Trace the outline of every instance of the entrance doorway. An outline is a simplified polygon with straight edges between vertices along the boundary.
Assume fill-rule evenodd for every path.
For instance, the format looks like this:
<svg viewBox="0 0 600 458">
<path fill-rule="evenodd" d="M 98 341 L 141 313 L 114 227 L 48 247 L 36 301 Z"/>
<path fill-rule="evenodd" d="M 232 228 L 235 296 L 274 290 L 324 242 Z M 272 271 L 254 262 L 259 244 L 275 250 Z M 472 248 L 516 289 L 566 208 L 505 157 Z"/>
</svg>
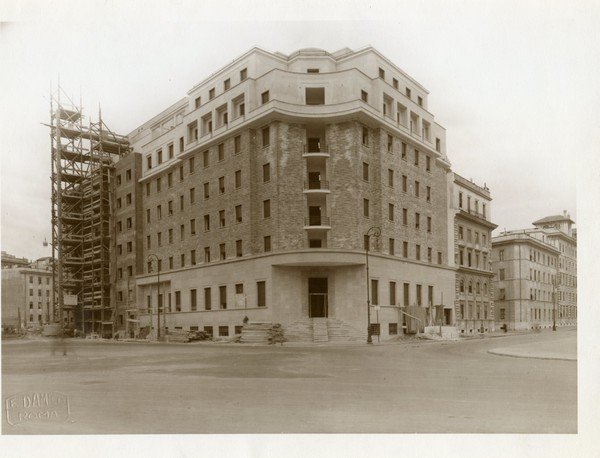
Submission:
<svg viewBox="0 0 600 458">
<path fill-rule="evenodd" d="M 309 278 L 308 281 L 309 314 L 310 318 L 328 317 L 328 278 Z"/>
<path fill-rule="evenodd" d="M 444 311 L 445 325 L 451 325 L 451 309 L 449 309 L 445 308 Z"/>
</svg>

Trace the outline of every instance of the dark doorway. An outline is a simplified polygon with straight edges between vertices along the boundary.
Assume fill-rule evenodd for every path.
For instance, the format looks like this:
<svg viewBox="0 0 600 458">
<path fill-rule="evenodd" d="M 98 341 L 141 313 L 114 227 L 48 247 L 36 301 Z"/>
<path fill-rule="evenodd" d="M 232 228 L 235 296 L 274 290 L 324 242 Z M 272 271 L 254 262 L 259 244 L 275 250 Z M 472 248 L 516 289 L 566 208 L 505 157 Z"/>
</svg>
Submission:
<svg viewBox="0 0 600 458">
<path fill-rule="evenodd" d="M 451 325 L 451 309 L 444 309 L 445 325 Z"/>
<path fill-rule="evenodd" d="M 320 226 L 321 224 L 321 207 L 319 206 L 309 206 L 309 225 L 314 226 Z"/>
<path fill-rule="evenodd" d="M 308 281 L 309 309 L 309 317 L 313 318 L 318 317 L 328 317 L 328 278 L 309 278 Z"/>
<path fill-rule="evenodd" d="M 310 172 L 308 173 L 309 183 L 309 189 L 320 189 L 321 187 L 321 179 L 320 172 Z"/>
<path fill-rule="evenodd" d="M 320 138 L 308 138 L 308 152 L 310 153 L 315 152 L 319 152 L 321 151 L 320 146 Z"/>
</svg>

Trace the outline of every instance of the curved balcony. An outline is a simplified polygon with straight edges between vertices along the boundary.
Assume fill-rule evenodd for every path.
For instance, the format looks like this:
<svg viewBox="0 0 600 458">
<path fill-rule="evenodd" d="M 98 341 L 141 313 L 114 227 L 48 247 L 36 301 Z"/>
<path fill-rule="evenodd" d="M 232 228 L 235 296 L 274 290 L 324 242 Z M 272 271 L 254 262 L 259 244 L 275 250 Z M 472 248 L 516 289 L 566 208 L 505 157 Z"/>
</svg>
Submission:
<svg viewBox="0 0 600 458">
<path fill-rule="evenodd" d="M 320 157 L 324 157 L 326 158 L 330 156 L 328 149 L 325 145 L 314 146 L 305 144 L 303 147 L 303 158 Z"/>
<path fill-rule="evenodd" d="M 330 193 L 329 184 L 328 180 L 304 180 L 304 193 Z"/>
<path fill-rule="evenodd" d="M 312 216 L 305 219 L 305 224 L 304 229 L 311 230 L 327 230 L 331 229 L 329 217 L 325 216 Z"/>
</svg>

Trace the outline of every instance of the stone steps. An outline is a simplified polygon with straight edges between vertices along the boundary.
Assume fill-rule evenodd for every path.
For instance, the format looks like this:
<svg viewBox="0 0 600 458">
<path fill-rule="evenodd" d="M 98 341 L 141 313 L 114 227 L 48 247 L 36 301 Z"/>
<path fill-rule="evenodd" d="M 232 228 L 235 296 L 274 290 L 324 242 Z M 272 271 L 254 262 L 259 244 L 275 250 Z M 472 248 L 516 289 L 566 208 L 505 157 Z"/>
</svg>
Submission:
<svg viewBox="0 0 600 458">
<path fill-rule="evenodd" d="M 268 333 L 272 326 L 272 323 L 258 322 L 249 322 L 243 326 L 241 335 L 240 340 L 243 343 L 269 343 Z"/>
<path fill-rule="evenodd" d="M 313 318 L 313 342 L 318 343 L 328 342 L 329 340 L 327 318 Z"/>
</svg>

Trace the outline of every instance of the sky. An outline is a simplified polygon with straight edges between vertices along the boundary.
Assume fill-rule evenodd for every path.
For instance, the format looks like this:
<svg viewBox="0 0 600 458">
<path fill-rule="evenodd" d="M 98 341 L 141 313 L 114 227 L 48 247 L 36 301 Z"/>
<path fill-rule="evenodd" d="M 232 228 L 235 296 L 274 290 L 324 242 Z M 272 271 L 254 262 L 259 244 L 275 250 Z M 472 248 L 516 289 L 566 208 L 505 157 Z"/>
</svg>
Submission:
<svg viewBox="0 0 600 458">
<path fill-rule="evenodd" d="M 194 85 L 253 46 L 288 54 L 300 48 L 317 47 L 332 52 L 344 47 L 355 49 L 371 44 L 430 91 L 429 110 L 447 131 L 447 152 L 454 171 L 490 188 L 493 199 L 491 208 L 492 220 L 503 230 L 529 227 L 534 220 L 567 210 L 577 222 L 577 176 L 585 171 L 584 159 L 597 146 L 599 87 L 595 69 L 600 51 L 595 24 L 600 23 L 600 8 L 593 2 L 542 1 L 472 1 L 388 2 L 383 9 L 359 2 L 345 2 L 346 8 L 334 8 L 340 1 L 324 4 L 308 1 L 300 12 L 288 2 L 255 3 L 232 2 L 239 7 L 228 11 L 221 3 L 212 3 L 215 13 L 207 17 L 199 3 L 174 0 L 144 4 L 135 2 L 54 2 L 52 8 L 39 2 L 16 4 L 0 25 L 0 56 L 1 246 L 4 251 L 31 259 L 50 255 L 50 247 L 43 247 L 43 239 L 51 240 L 50 205 L 50 130 L 42 124 L 49 121 L 49 92 L 60 76 L 61 87 L 77 101 L 81 98 L 85 114 L 95 118 L 101 105 L 103 119 L 113 131 L 126 134 L 180 98 Z M 269 14 L 259 13 L 268 5 Z"/>
</svg>

